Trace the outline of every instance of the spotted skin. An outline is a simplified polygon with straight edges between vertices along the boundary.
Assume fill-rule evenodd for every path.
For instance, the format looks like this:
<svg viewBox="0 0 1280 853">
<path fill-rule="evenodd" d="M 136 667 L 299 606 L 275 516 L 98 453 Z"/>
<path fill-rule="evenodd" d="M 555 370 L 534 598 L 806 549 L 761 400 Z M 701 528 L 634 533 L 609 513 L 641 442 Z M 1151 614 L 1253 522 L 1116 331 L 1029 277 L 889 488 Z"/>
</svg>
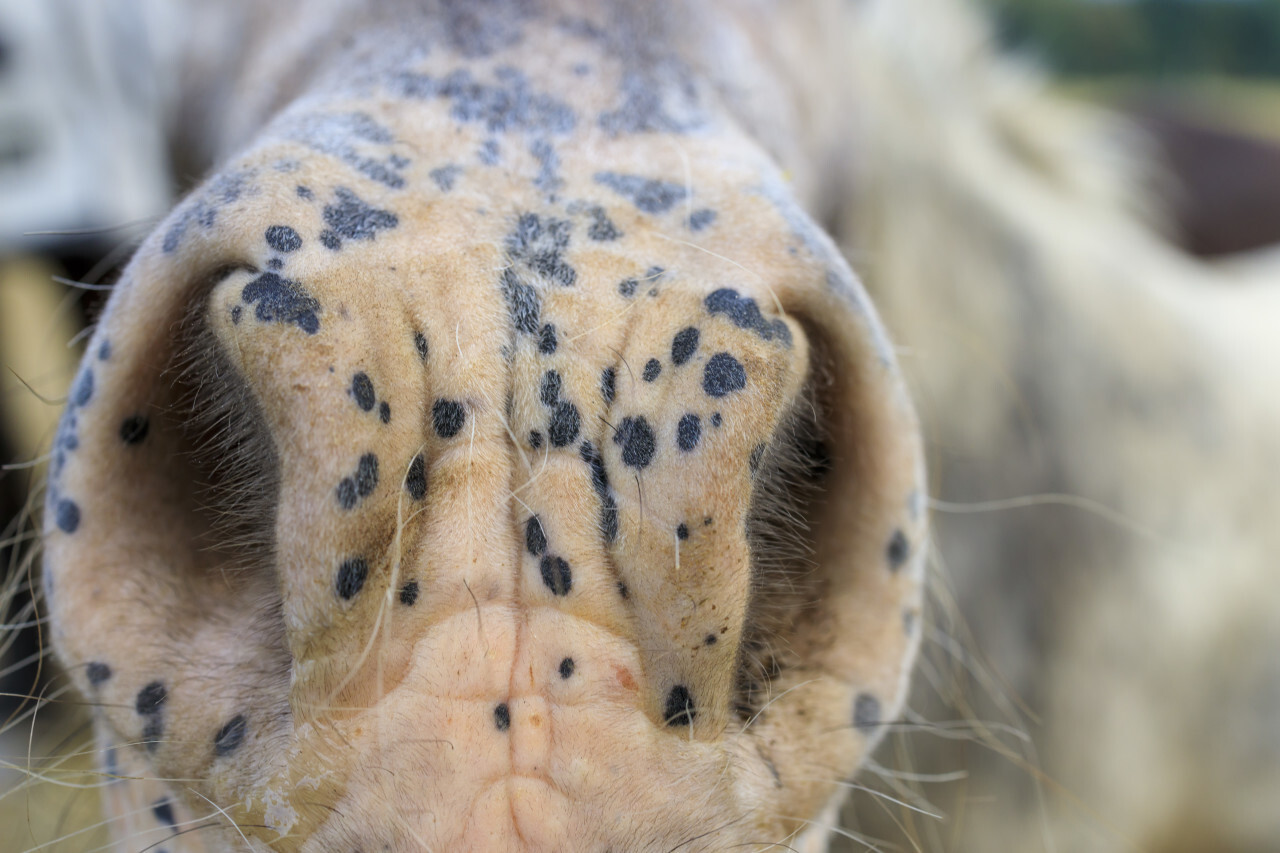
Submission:
<svg viewBox="0 0 1280 853">
<path fill-rule="evenodd" d="M 88 359 L 71 395 L 63 430 L 78 442 L 50 478 L 45 566 L 56 648 L 84 692 L 100 699 L 99 737 L 107 754 L 128 754 L 135 778 L 110 785 L 107 809 L 130 816 L 119 837 L 204 823 L 207 828 L 163 841 L 166 850 L 419 850 L 708 850 L 792 842 L 819 850 L 826 833 L 799 833 L 833 802 L 899 707 L 917 640 L 900 615 L 919 603 L 924 519 L 907 512 L 923 476 L 915 420 L 878 322 L 847 265 L 783 187 L 782 167 L 693 60 L 695 43 L 626 3 L 566 4 L 559 14 L 500 2 L 365 18 L 345 46 L 317 41 L 327 60 L 282 113 L 254 130 L 139 249 L 110 300 Z M 754 557 L 748 531 L 761 459 L 822 360 L 831 440 L 861 450 L 837 457 L 812 521 L 824 600 L 784 638 L 797 657 L 771 681 L 767 712 L 745 716 L 737 706 L 740 649 L 751 617 Z M 212 441 L 169 378 L 191 346 L 220 358 L 234 420 L 271 451 L 227 457 L 267 501 L 229 504 L 247 526 L 266 524 L 262 546 L 227 542 L 192 492 L 191 445 Z M 729 15 L 702 23 L 706 39 L 745 26 Z M 252 105 L 233 122 L 253 126 Z M 195 343 L 171 331 L 187 322 Z"/>
</svg>

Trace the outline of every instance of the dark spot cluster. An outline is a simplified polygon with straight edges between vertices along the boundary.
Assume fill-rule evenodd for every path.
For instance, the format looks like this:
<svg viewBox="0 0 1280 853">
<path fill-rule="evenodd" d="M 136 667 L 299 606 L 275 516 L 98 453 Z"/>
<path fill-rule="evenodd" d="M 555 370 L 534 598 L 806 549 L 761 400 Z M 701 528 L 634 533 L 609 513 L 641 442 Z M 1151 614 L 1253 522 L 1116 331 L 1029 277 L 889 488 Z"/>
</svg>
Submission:
<svg viewBox="0 0 1280 853">
<path fill-rule="evenodd" d="M 575 663 L 572 657 L 566 657 L 561 660 L 558 671 L 561 678 L 567 680 L 574 674 L 575 668 Z"/>
<path fill-rule="evenodd" d="M 565 135 L 576 126 L 576 115 L 568 104 L 548 94 L 537 92 L 530 87 L 527 77 L 517 70 L 505 66 L 495 71 L 496 83 L 483 83 L 476 80 L 469 70 L 462 69 L 452 72 L 443 78 L 434 78 L 424 74 L 406 73 L 399 76 L 394 85 L 405 96 L 425 99 L 441 98 L 451 102 L 451 117 L 460 122 L 481 124 L 489 133 L 521 132 L 544 135 L 549 134 Z"/>
<path fill-rule="evenodd" d="M 379 464 L 376 454 L 366 453 L 360 457 L 354 474 L 343 478 L 336 489 L 336 496 L 340 507 L 345 510 L 351 510 L 362 500 L 372 494 L 377 486 L 379 478 Z"/>
<path fill-rule="evenodd" d="M 548 542 L 539 517 L 534 515 L 526 522 L 525 533 L 525 546 L 530 555 L 539 558 L 539 567 L 542 580 L 545 586 L 556 596 L 566 596 L 572 589 L 573 580 L 571 567 L 565 559 L 548 552 Z"/>
<path fill-rule="evenodd" d="M 533 180 L 534 186 L 543 191 L 550 193 L 561 187 L 564 182 L 559 175 L 560 159 L 553 146 L 546 138 L 536 138 L 529 145 L 529 152 L 538 164 L 539 169 Z"/>
<path fill-rule="evenodd" d="M 350 391 L 358 407 L 365 412 L 371 412 L 377 406 L 379 418 L 384 424 L 389 423 L 391 416 L 391 410 L 388 402 L 384 401 L 378 403 L 373 382 L 364 371 L 358 371 L 353 377 Z"/>
<path fill-rule="evenodd" d="M 342 600 L 351 600 L 363 587 L 368 575 L 368 565 L 366 560 L 360 557 L 345 559 L 339 566 L 335 579 L 335 591 Z"/>
<path fill-rule="evenodd" d="M 551 217 L 544 218 L 534 213 L 525 213 L 520 216 L 514 229 L 506 238 L 505 245 L 508 258 L 545 283 L 572 286 L 577 280 L 577 271 L 566 262 L 563 256 L 569 245 L 572 232 L 572 223 L 568 220 Z"/>
<path fill-rule="evenodd" d="M 466 410 L 460 402 L 441 398 L 435 401 L 432 408 L 432 417 L 433 429 L 439 437 L 447 439 L 455 436 L 462 430 L 466 420 Z"/>
<path fill-rule="evenodd" d="M 499 732 L 505 732 L 510 729 L 511 720 L 509 707 L 507 703 L 501 703 L 494 708 L 493 715 L 495 726 Z"/>
<path fill-rule="evenodd" d="M 457 180 L 463 172 L 462 167 L 454 164 L 447 164 L 447 165 L 432 169 L 429 173 L 429 177 L 441 191 L 446 192 L 451 191 Z"/>
<path fill-rule="evenodd" d="M 607 187 L 627 199 L 642 212 L 655 215 L 664 213 L 688 196 L 688 191 L 683 185 L 644 177 L 613 172 L 598 172 L 593 176 L 596 182 Z"/>
<path fill-rule="evenodd" d="M 581 427 L 581 416 L 577 407 L 572 403 L 561 398 L 563 379 L 557 371 L 549 370 L 544 375 L 540 383 L 540 399 L 543 405 L 551 409 L 547 433 L 553 447 L 566 447 L 577 439 Z M 541 434 L 537 444 L 541 443 Z"/>
<path fill-rule="evenodd" d="M 614 241 L 623 236 L 622 232 L 608 216 L 603 207 L 599 206 L 592 206 L 586 211 L 592 220 L 587 231 L 588 238 L 597 242 L 607 242 Z"/>
<path fill-rule="evenodd" d="M 695 719 L 697 714 L 696 707 L 692 695 L 687 686 L 683 685 L 675 685 L 669 692 L 666 699 L 664 711 L 664 722 L 669 727 L 691 725 Z"/>
<path fill-rule="evenodd" d="M 426 362 L 429 354 L 429 348 L 427 339 L 423 333 L 419 332 L 414 332 L 414 339 L 415 349 L 421 361 Z"/>
<path fill-rule="evenodd" d="M 406 606 L 413 606 L 417 601 L 420 593 L 419 582 L 415 580 L 411 580 L 402 585 L 399 591 L 398 596 L 400 603 Z"/>
<path fill-rule="evenodd" d="M 143 720 L 142 741 L 148 751 L 155 751 L 164 732 L 164 706 L 168 697 L 167 689 L 161 681 L 152 681 L 142 688 L 135 697 L 135 711 Z"/>
<path fill-rule="evenodd" d="M 619 87 L 621 102 L 616 108 L 601 113 L 598 118 L 598 126 L 611 135 L 643 133 L 658 133 L 681 134 L 696 129 L 706 122 L 690 69 L 683 63 L 673 57 L 644 63 L 625 72 Z"/>
<path fill-rule="evenodd" d="M 629 416 L 622 419 L 613 436 L 614 443 L 622 448 L 622 459 L 625 464 L 636 469 L 643 469 L 649 465 L 656 450 L 656 443 L 654 431 L 644 416 Z"/>
<path fill-rule="evenodd" d="M 681 522 L 676 529 L 676 536 L 679 541 L 687 541 L 690 534 L 687 524 Z"/>
<path fill-rule="evenodd" d="M 394 143 L 393 133 L 364 112 L 343 113 L 313 113 L 300 116 L 293 120 L 285 131 L 289 138 L 302 143 L 313 150 L 335 157 L 365 177 L 392 189 L 399 189 L 406 186 L 402 171 L 409 165 L 409 160 L 398 154 L 385 150 Z"/>
<path fill-rule="evenodd" d="M 207 187 L 186 205 L 166 233 L 162 243 L 162 250 L 167 254 L 175 252 L 186 233 L 195 224 L 206 230 L 212 228 L 220 211 L 228 205 L 238 201 L 248 188 L 252 173 L 247 171 L 232 171 L 222 173 L 213 178 Z"/>
<path fill-rule="evenodd" d="M 706 297 L 704 304 L 709 313 L 725 315 L 739 328 L 753 331 L 765 341 L 778 340 L 789 347 L 792 343 L 790 330 L 782 319 L 765 320 L 754 298 L 743 297 L 735 290 L 728 288 L 721 288 Z"/>
<path fill-rule="evenodd" d="M 335 190 L 335 201 L 325 205 L 323 216 L 327 229 L 320 233 L 320 240 L 325 247 L 335 251 L 341 248 L 343 240 L 373 241 L 379 232 L 395 228 L 399 225 L 398 216 L 393 212 L 374 207 L 361 199 L 352 190 L 338 186 Z"/>
<path fill-rule="evenodd" d="M 617 537 L 619 525 L 617 504 L 611 490 L 602 454 L 590 441 L 583 441 L 579 448 L 580 458 L 590 467 L 592 478 L 592 485 L 601 501 L 601 513 L 599 524 L 601 532 L 607 542 L 612 543 Z"/>
<path fill-rule="evenodd" d="M 706 394 L 714 398 L 722 398 L 731 393 L 745 388 L 747 380 L 745 370 L 740 362 L 729 353 L 721 352 L 712 356 L 704 367 L 703 388 Z"/>
<path fill-rule="evenodd" d="M 241 301 L 250 306 L 255 306 L 255 317 L 261 322 L 294 325 L 311 336 L 318 332 L 320 323 L 318 316 L 321 304 L 306 291 L 300 283 L 283 277 L 274 272 L 264 272 L 247 284 L 241 292 Z M 240 316 L 233 311 L 233 319 Z"/>
</svg>

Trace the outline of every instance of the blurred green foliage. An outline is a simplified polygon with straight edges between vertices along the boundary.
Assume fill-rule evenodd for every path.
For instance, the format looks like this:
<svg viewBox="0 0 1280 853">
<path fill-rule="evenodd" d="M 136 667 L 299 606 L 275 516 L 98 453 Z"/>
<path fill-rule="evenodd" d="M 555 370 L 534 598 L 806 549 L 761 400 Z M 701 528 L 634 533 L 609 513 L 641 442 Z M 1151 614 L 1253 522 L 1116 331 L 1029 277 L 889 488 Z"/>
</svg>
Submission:
<svg viewBox="0 0 1280 853">
<path fill-rule="evenodd" d="M 1032 0 L 984 0 L 994 10 L 1002 39 L 1009 46 L 1035 54 L 1057 73 L 1074 76 L 1124 74 L 1164 76 L 1211 73 L 1261 77 L 1280 77 L 1280 0 Z"/>
</svg>

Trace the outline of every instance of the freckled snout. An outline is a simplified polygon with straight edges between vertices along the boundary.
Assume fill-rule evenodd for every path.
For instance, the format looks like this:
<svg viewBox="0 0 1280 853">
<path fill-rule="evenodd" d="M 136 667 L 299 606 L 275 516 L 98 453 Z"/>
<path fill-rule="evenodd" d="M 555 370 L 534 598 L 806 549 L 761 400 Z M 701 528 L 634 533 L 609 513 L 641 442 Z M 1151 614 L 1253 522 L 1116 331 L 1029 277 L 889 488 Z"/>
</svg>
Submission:
<svg viewBox="0 0 1280 853">
<path fill-rule="evenodd" d="M 163 777 L 197 780 L 176 798 L 195 815 L 215 802 L 241 835 L 277 850 L 705 850 L 786 842 L 833 798 L 901 701 L 903 672 L 914 651 L 922 531 L 916 427 L 876 321 L 849 272 L 811 223 L 760 192 L 731 191 L 735 205 L 698 219 L 699 244 L 664 239 L 663 181 L 640 173 L 565 167 L 566 206 L 493 177 L 461 177 L 425 197 L 335 179 L 321 162 L 280 168 L 269 146 L 215 179 L 174 214 L 130 266 L 97 333 L 64 419 L 50 488 L 46 574 L 58 647 L 84 691 L 102 705 L 104 733 Z"/>
</svg>

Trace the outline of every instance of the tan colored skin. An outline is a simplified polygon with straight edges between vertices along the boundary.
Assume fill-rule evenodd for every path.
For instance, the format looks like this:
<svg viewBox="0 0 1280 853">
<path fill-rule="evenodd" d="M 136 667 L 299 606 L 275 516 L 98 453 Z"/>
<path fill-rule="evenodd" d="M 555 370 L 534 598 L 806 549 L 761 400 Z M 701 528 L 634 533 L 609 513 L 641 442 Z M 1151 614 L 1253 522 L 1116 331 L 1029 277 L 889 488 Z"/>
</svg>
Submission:
<svg viewBox="0 0 1280 853">
<path fill-rule="evenodd" d="M 527 15 L 521 5 L 367 8 L 354 0 L 325 9 L 277 4 L 255 13 L 226 69 L 228 102 L 214 112 L 227 161 L 158 228 L 128 266 L 92 342 L 62 433 L 77 439 L 55 462 L 47 511 L 45 572 L 56 648 L 87 696 L 100 703 L 99 736 L 124 777 L 105 794 L 123 849 L 163 840 L 164 849 L 687 851 L 825 846 L 826 827 L 811 829 L 900 706 L 917 639 L 923 545 L 922 466 L 914 417 L 877 319 L 842 258 L 797 202 L 820 210 L 832 129 L 792 93 L 787 57 L 820 33 L 824 6 L 777 34 L 748 4 L 712 15 L 682 4 L 565 3 Z M 788 665 L 772 680 L 765 709 L 747 718 L 732 707 L 753 577 L 745 525 L 753 494 L 752 451 L 769 440 L 809 376 L 813 352 L 834 458 L 810 530 L 821 597 L 787 624 Z M 253 402 L 280 464 L 271 544 L 242 566 L 209 546 L 173 390 L 177 327 L 194 305 Z M 540 300 L 534 332 L 523 331 L 502 290 L 506 270 Z M 761 323 L 708 310 L 707 296 L 725 287 L 756 303 Z M 572 439 L 556 444 L 555 406 L 567 400 L 576 411 Z M 700 417 L 700 443 L 680 450 L 677 423 L 687 413 Z M 692 326 L 700 335 L 688 359 L 675 357 L 675 335 Z M 609 489 L 597 488 L 584 440 L 601 453 Z M 611 542 L 599 525 L 607 500 L 616 501 L 618 534 Z M 377 456 L 377 484 L 356 485 L 360 458 Z M 148 420 L 145 440 L 122 442 L 124 421 Z M 356 590 L 340 567 L 359 556 L 368 568 Z M 378 405 L 363 406 L 353 376 L 370 376 Z M 463 421 L 441 427 L 440 400 L 459 404 Z M 180 837 L 151 806 L 170 796 Z M 670 717 L 675 687 L 689 695 L 692 713 Z M 536 514 L 547 544 L 530 549 L 525 531 Z M 413 495 L 415 456 L 425 460 L 425 495 Z M 604 369 L 616 369 L 616 397 L 601 393 Z M 560 375 L 558 397 L 546 400 L 548 370 Z M 603 214 L 617 236 L 590 237 Z M 655 447 L 628 426 L 644 417 Z M 479 156 L 490 139 L 499 143 L 496 163 Z M 652 382 L 640 375 L 651 358 L 662 366 Z M 212 73 L 192 54 L 193 79 Z M 610 174 L 662 181 L 639 187 Z"/>
</svg>

